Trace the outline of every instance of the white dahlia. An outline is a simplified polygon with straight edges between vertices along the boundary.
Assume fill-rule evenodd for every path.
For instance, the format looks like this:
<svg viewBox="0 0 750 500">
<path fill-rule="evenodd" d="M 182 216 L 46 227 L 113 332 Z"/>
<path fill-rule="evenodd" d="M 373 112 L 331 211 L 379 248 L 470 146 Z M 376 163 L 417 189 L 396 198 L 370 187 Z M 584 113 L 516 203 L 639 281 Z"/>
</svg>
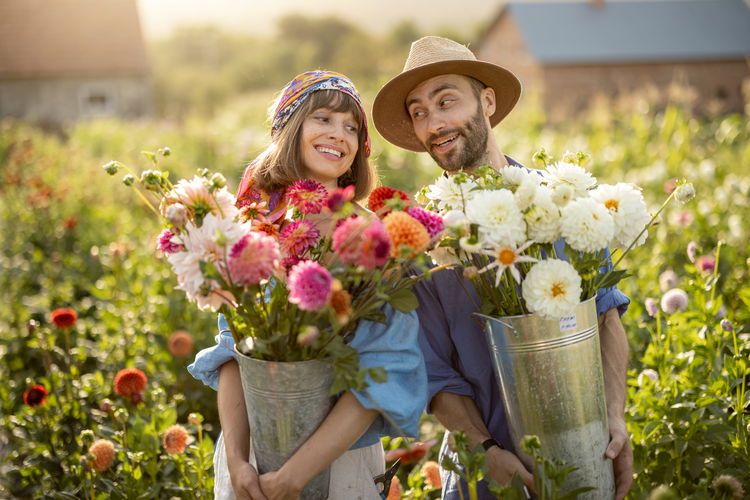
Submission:
<svg viewBox="0 0 750 500">
<path fill-rule="evenodd" d="M 516 203 L 514 195 L 510 190 L 502 189 L 498 190 L 489 190 L 477 191 L 467 205 L 466 214 L 470 221 L 479 225 L 481 239 L 486 239 L 496 245 L 521 244 L 527 240 L 526 233 L 526 225 L 521 211 Z"/>
<path fill-rule="evenodd" d="M 226 188 L 220 188 L 211 193 L 209 187 L 211 182 L 207 179 L 196 175 L 192 179 L 188 180 L 182 179 L 175 185 L 173 190 L 166 195 L 162 204 L 162 208 L 166 211 L 167 207 L 174 203 L 181 203 L 197 214 L 204 215 L 209 213 L 227 218 L 233 218 L 238 214 L 238 210 L 235 206 L 234 196 L 230 194 Z"/>
<path fill-rule="evenodd" d="M 573 200 L 561 209 L 561 235 L 574 250 L 585 252 L 596 252 L 607 247 L 613 236 L 615 227 L 613 219 L 606 207 L 593 198 L 586 197 Z"/>
<path fill-rule="evenodd" d="M 552 201 L 552 190 L 546 186 L 538 186 L 533 202 L 528 211 L 524 214 L 524 219 L 527 225 L 528 237 L 536 242 L 543 243 L 552 243 L 560 238 L 560 223 L 561 217 L 559 207 Z"/>
<path fill-rule="evenodd" d="M 441 176 L 432 184 L 428 186 L 428 190 L 425 194 L 426 198 L 436 202 L 440 211 L 445 211 L 453 209 L 462 210 L 466 201 L 472 198 L 474 193 L 473 189 L 478 186 L 471 178 L 462 183 L 458 183 L 453 176 Z"/>
<path fill-rule="evenodd" d="M 521 167 L 513 165 L 510 165 L 499 169 L 504 183 L 516 186 L 520 186 L 526 178 L 533 178 L 538 184 L 541 179 L 538 171 L 534 171 Z"/>
<path fill-rule="evenodd" d="M 548 259 L 537 262 L 530 270 L 522 284 L 522 294 L 529 311 L 546 317 L 559 318 L 570 313 L 580 301 L 581 291 L 581 277 L 570 263 L 556 259 Z"/>
<path fill-rule="evenodd" d="M 540 175 L 534 175 L 533 177 L 529 176 L 524 179 L 523 180 L 514 193 L 517 205 L 522 212 L 530 206 L 534 199 L 538 188 L 540 187 Z"/>
<path fill-rule="evenodd" d="M 215 310 L 228 298 L 232 298 L 230 294 L 220 289 L 219 284 L 214 280 L 206 279 L 201 270 L 201 263 L 213 263 L 222 274 L 226 275 L 226 265 L 225 258 L 228 254 L 231 247 L 248 232 L 248 226 L 209 213 L 205 218 L 202 225 L 197 227 L 191 223 L 187 223 L 181 239 L 186 250 L 170 254 L 167 258 L 177 276 L 178 288 L 184 290 L 191 301 L 197 302 L 199 308 Z"/>
<path fill-rule="evenodd" d="M 616 228 L 610 246 L 615 248 L 626 249 L 646 226 L 650 218 L 640 189 L 629 183 L 618 183 L 614 185 L 600 185 L 590 193 L 591 197 L 604 205 L 612 216 Z M 636 246 L 642 245 L 646 239 L 648 232 L 644 232 L 636 242 Z"/>
<path fill-rule="evenodd" d="M 568 185 L 572 187 L 574 192 L 574 198 L 582 196 L 586 196 L 588 190 L 596 186 L 596 179 L 587 171 L 582 167 L 572 163 L 558 162 L 547 167 L 547 171 L 543 172 L 544 180 L 550 187 L 554 188 L 559 185 Z"/>
</svg>

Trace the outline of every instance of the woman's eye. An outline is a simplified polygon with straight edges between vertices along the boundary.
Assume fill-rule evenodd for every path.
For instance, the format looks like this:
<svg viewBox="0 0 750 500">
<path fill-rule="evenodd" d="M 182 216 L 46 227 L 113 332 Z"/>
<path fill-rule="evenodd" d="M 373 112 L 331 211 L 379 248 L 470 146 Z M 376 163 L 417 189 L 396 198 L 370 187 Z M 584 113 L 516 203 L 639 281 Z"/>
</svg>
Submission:
<svg viewBox="0 0 750 500">
<path fill-rule="evenodd" d="M 347 130 L 354 133 L 358 132 L 358 127 L 354 125 L 347 125 Z"/>
<path fill-rule="evenodd" d="M 314 117 L 317 120 L 325 123 L 326 122 L 328 121 L 328 117 L 323 115 L 318 115 Z"/>
</svg>

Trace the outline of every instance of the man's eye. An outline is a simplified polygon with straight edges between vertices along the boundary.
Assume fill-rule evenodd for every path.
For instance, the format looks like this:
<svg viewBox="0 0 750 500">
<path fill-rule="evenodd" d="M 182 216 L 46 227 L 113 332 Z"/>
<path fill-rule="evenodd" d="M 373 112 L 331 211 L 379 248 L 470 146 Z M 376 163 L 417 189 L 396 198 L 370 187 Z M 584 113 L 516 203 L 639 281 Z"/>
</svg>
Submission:
<svg viewBox="0 0 750 500">
<path fill-rule="evenodd" d="M 447 105 L 448 105 L 454 101 L 454 99 L 449 98 L 445 98 L 440 101 L 440 106 L 444 107 Z"/>
<path fill-rule="evenodd" d="M 422 110 L 416 110 L 411 113 L 412 118 L 420 118 L 424 116 L 425 112 Z"/>
</svg>

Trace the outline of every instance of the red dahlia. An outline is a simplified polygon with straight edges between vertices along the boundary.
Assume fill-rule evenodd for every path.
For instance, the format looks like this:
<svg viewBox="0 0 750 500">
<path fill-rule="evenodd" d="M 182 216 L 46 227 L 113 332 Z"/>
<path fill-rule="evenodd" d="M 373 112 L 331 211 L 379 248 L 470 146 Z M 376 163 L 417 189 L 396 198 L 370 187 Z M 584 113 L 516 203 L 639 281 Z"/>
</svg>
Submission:
<svg viewBox="0 0 750 500">
<path fill-rule="evenodd" d="M 45 404 L 46 398 L 48 393 L 44 386 L 40 384 L 36 384 L 36 385 L 29 387 L 24 393 L 23 397 L 24 403 L 31 407 Z"/>
<path fill-rule="evenodd" d="M 130 397 L 134 394 L 139 393 L 145 389 L 147 381 L 147 377 L 141 370 L 133 368 L 127 368 L 119 371 L 116 375 L 114 381 L 114 388 L 116 393 L 122 396 Z"/>
<path fill-rule="evenodd" d="M 383 217 L 391 211 L 389 209 L 381 210 L 386 204 L 387 200 L 400 198 L 400 199 L 408 203 L 409 199 L 408 193 L 386 186 L 381 186 L 372 191 L 368 199 L 368 206 L 371 211 L 376 212 L 379 217 Z"/>
<path fill-rule="evenodd" d="M 77 320 L 77 316 L 76 312 L 72 309 L 68 308 L 59 308 L 52 311 L 51 316 L 51 321 L 56 327 L 61 328 L 69 328 L 75 325 Z"/>
</svg>

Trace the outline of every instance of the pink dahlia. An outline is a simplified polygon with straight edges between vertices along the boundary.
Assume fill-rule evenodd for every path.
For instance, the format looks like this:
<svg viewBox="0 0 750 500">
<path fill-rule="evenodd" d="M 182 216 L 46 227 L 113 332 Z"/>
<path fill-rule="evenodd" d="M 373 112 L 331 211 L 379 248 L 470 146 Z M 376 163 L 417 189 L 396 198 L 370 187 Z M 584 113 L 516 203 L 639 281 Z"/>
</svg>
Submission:
<svg viewBox="0 0 750 500">
<path fill-rule="evenodd" d="M 345 188 L 338 187 L 331 191 L 325 201 L 325 207 L 332 212 L 337 212 L 343 208 L 346 204 L 353 199 L 355 190 L 353 185 L 350 185 Z"/>
<path fill-rule="evenodd" d="M 328 195 L 328 193 L 324 186 L 313 180 L 305 179 L 294 182 L 287 190 L 286 194 L 290 203 L 298 209 L 303 214 L 319 214 Z"/>
<path fill-rule="evenodd" d="M 390 239 L 383 223 L 378 219 L 369 220 L 363 217 L 355 216 L 342 221 L 333 233 L 333 249 L 341 261 L 350 264 L 360 265 L 368 269 L 372 269 L 385 264 L 389 256 L 391 245 Z"/>
<path fill-rule="evenodd" d="M 236 284 L 243 285 L 256 284 L 263 280 L 268 279 L 278 264 L 281 257 L 278 245 L 275 240 L 271 237 L 259 232 L 250 232 L 241 238 L 230 250 L 229 269 L 232 279 Z"/>
<path fill-rule="evenodd" d="M 181 244 L 172 240 L 175 235 L 170 228 L 165 228 L 160 234 L 158 238 L 157 249 L 166 254 L 170 254 L 175 253 L 181 251 L 186 248 Z"/>
<path fill-rule="evenodd" d="M 708 274 L 713 273 L 715 269 L 716 265 L 716 261 L 714 257 L 710 255 L 705 255 L 697 258 L 695 264 L 698 270 L 703 273 Z"/>
<path fill-rule="evenodd" d="M 320 236 L 320 232 L 314 224 L 306 220 L 297 220 L 287 225 L 281 232 L 279 238 L 279 243 L 283 253 L 287 256 L 298 256 L 318 243 Z"/>
<path fill-rule="evenodd" d="M 444 229 L 444 224 L 441 216 L 433 212 L 424 209 L 420 207 L 409 207 L 406 211 L 409 215 L 417 220 L 426 228 L 431 239 L 435 239 L 441 234 Z"/>
<path fill-rule="evenodd" d="M 316 261 L 305 260 L 300 262 L 291 269 L 288 279 L 288 286 L 290 291 L 289 300 L 292 303 L 297 304 L 300 309 L 311 311 L 319 309 L 327 304 L 332 288 L 333 279 L 330 273 Z"/>
</svg>

